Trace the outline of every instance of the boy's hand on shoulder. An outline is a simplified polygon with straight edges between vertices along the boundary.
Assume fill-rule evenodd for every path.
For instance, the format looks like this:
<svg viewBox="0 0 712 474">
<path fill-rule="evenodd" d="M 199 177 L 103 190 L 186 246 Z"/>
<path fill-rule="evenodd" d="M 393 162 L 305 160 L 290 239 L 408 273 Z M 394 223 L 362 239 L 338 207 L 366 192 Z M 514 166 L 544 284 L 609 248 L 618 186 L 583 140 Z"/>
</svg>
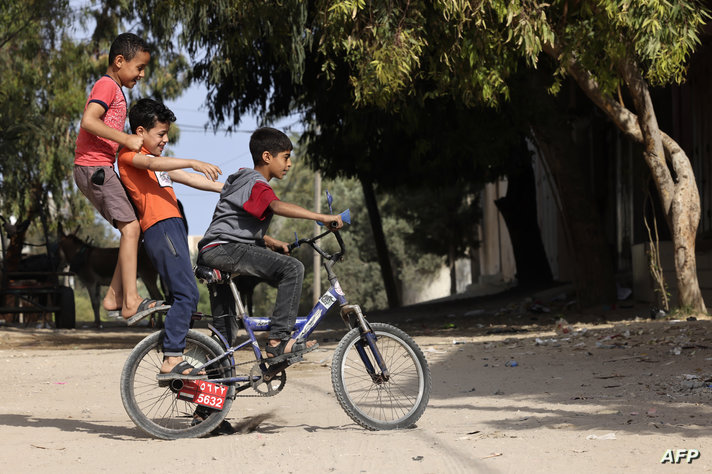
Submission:
<svg viewBox="0 0 712 474">
<path fill-rule="evenodd" d="M 193 170 L 204 174 L 209 180 L 215 181 L 222 172 L 220 168 L 216 166 L 209 163 L 203 162 L 198 160 L 194 160 L 191 166 Z"/>
<path fill-rule="evenodd" d="M 124 145 L 129 149 L 133 151 L 140 152 L 141 148 L 143 144 L 143 138 L 140 136 L 131 134 L 127 136 L 126 140 Z"/>
</svg>

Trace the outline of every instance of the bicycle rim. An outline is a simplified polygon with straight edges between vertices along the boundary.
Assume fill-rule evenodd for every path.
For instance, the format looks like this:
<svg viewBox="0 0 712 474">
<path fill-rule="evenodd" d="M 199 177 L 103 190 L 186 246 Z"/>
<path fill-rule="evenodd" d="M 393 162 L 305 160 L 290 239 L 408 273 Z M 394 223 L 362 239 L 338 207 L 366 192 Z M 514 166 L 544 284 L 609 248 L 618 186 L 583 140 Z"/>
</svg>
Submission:
<svg viewBox="0 0 712 474">
<path fill-rule="evenodd" d="M 390 325 L 375 323 L 371 326 L 378 339 L 376 345 L 389 372 L 387 380 L 369 374 L 357 350 L 357 345 L 362 344 L 359 329 L 354 329 L 344 337 L 335 352 L 332 368 L 332 380 L 338 400 L 349 416 L 360 425 L 373 430 L 380 430 L 406 428 L 413 426 L 425 410 L 429 399 L 431 384 L 430 371 L 422 352 L 412 338 L 402 331 Z M 365 352 L 372 365 L 380 373 L 370 348 L 366 345 Z"/>
<path fill-rule="evenodd" d="M 149 434 L 162 439 L 172 439 L 198 437 L 208 434 L 219 425 L 229 412 L 234 394 L 234 386 L 230 386 L 223 409 L 219 411 L 200 406 L 192 402 L 178 399 L 175 392 L 168 386 L 160 386 L 156 378 L 163 361 L 162 332 L 157 332 L 147 337 L 136 346 L 125 363 L 121 378 L 121 394 L 125 409 L 136 425 Z M 183 358 L 196 367 L 212 359 L 222 352 L 218 344 L 208 337 L 195 331 L 189 331 Z M 206 368 L 209 378 L 230 377 L 230 365 L 226 358 Z"/>
</svg>

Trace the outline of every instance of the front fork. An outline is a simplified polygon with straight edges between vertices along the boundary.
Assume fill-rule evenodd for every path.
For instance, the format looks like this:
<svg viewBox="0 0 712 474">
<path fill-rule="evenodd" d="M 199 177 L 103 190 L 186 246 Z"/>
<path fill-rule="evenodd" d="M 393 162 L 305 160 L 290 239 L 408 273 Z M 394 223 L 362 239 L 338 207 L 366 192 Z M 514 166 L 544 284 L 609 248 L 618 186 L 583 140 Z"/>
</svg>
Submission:
<svg viewBox="0 0 712 474">
<path fill-rule="evenodd" d="M 341 307 L 341 316 L 345 323 L 349 329 L 358 328 L 361 334 L 361 339 L 355 343 L 355 347 L 368 373 L 371 377 L 374 383 L 380 384 L 389 381 L 390 374 L 376 343 L 378 338 L 368 323 L 359 306 L 347 304 Z M 369 355 L 366 350 L 367 347 L 371 349 L 372 359 Z M 374 366 L 374 361 L 380 370 L 380 375 Z"/>
</svg>

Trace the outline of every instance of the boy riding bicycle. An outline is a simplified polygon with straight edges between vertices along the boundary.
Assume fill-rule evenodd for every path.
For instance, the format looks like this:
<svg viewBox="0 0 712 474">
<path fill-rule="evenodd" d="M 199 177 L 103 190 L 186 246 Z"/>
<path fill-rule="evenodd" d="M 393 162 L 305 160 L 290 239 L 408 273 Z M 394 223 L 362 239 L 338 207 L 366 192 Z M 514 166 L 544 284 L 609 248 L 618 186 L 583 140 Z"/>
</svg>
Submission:
<svg viewBox="0 0 712 474">
<path fill-rule="evenodd" d="M 271 320 L 271 329 L 265 351 L 270 362 L 276 362 L 310 351 L 317 347 L 316 341 L 295 340 L 290 337 L 296 319 L 304 275 L 304 267 L 300 261 L 288 255 L 288 243 L 267 236 L 267 231 L 273 215 L 332 223 L 332 229 L 337 230 L 343 226 L 341 216 L 316 213 L 294 204 L 278 200 L 268 182 L 273 178 L 282 179 L 291 167 L 292 143 L 284 133 L 273 128 L 266 127 L 256 130 L 251 136 L 249 146 L 255 169 L 243 168 L 228 177 L 213 215 L 212 221 L 202 240 L 198 244 L 199 252 L 198 263 L 227 272 L 258 277 L 277 286 L 277 297 Z"/>
</svg>

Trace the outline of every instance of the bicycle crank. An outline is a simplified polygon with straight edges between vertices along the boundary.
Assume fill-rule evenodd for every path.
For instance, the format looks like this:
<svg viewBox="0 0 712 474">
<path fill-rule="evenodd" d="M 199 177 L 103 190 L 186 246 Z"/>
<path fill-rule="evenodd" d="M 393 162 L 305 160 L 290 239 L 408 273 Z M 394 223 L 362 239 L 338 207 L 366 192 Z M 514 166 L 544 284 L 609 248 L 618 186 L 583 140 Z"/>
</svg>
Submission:
<svg viewBox="0 0 712 474">
<path fill-rule="evenodd" d="M 273 396 L 278 394 L 284 387 L 286 383 L 286 372 L 283 370 L 279 372 L 270 374 L 263 374 L 260 364 L 255 364 L 250 371 L 250 379 L 252 387 L 260 396 Z"/>
</svg>

